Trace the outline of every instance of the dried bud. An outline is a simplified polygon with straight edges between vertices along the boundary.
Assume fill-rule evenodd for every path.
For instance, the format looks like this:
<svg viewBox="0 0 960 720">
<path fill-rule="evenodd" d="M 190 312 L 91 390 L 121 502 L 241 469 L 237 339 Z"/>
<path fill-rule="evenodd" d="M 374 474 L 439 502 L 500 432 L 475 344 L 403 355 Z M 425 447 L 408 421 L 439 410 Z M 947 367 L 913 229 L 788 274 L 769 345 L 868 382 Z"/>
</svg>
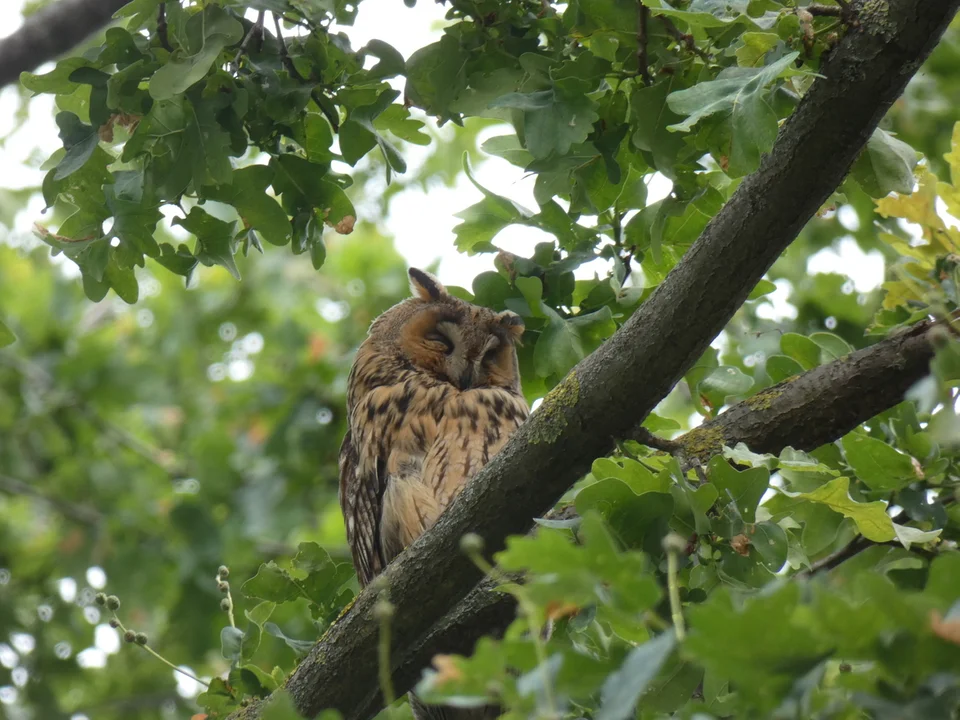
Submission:
<svg viewBox="0 0 960 720">
<path fill-rule="evenodd" d="M 220 580 L 217 585 L 218 590 L 222 593 L 228 592 L 229 588 L 229 583 Z"/>
<path fill-rule="evenodd" d="M 217 574 L 219 579 L 225 579 L 229 577 L 229 570 L 227 566 L 221 565 L 218 569 Z"/>
<path fill-rule="evenodd" d="M 848 673 L 852 671 L 852 667 L 849 663 L 843 662 L 838 666 L 839 673 Z"/>
<path fill-rule="evenodd" d="M 387 620 L 393 617 L 395 609 L 392 603 L 385 599 L 381 598 L 376 601 L 373 610 L 374 617 L 379 620 Z"/>
<path fill-rule="evenodd" d="M 677 533 L 672 532 L 663 538 L 662 542 L 662 546 L 665 551 L 669 553 L 680 553 L 684 552 L 687 546 L 687 540 Z"/>
<path fill-rule="evenodd" d="M 120 601 L 118 597 L 114 595 L 108 595 L 105 600 L 106 606 L 109 610 L 114 611 L 118 610 L 120 607 Z"/>
<path fill-rule="evenodd" d="M 136 644 L 141 645 L 146 645 L 148 642 L 148 637 L 145 633 L 139 632 L 135 634 L 135 640 Z"/>
<path fill-rule="evenodd" d="M 484 548 L 484 541 L 482 537 L 475 533 L 465 533 L 460 540 L 460 548 L 462 552 L 468 555 L 478 554 L 482 552 Z"/>
<path fill-rule="evenodd" d="M 136 633 L 128 629 L 124 634 L 123 638 L 125 642 L 130 643 L 135 642 L 136 638 Z"/>
<path fill-rule="evenodd" d="M 104 606 L 107 600 L 107 596 L 102 592 L 98 592 L 95 596 L 94 600 L 96 604 L 100 606 Z"/>
<path fill-rule="evenodd" d="M 111 618 L 109 621 L 109 626 L 112 628 L 116 629 L 120 627 L 120 622 L 115 618 Z"/>
<path fill-rule="evenodd" d="M 232 606 L 231 599 L 225 598 L 221 600 L 220 605 L 220 609 L 226 612 L 231 610 Z"/>
</svg>

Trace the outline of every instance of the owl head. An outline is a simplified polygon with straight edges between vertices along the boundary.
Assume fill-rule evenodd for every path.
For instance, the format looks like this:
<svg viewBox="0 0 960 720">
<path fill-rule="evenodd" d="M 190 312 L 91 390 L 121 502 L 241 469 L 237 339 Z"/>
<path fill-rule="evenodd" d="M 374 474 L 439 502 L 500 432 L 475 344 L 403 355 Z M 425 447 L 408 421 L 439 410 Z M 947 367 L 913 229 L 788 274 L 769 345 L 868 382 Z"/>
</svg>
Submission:
<svg viewBox="0 0 960 720">
<path fill-rule="evenodd" d="M 497 312 L 454 297 L 433 275 L 412 267 L 409 274 L 413 296 L 390 309 L 373 322 L 369 339 L 377 343 L 379 352 L 398 353 L 404 361 L 442 381 L 450 383 L 462 391 L 482 387 L 502 387 L 519 391 L 520 384 L 516 346 L 525 329 L 520 315 L 510 311 Z"/>
</svg>

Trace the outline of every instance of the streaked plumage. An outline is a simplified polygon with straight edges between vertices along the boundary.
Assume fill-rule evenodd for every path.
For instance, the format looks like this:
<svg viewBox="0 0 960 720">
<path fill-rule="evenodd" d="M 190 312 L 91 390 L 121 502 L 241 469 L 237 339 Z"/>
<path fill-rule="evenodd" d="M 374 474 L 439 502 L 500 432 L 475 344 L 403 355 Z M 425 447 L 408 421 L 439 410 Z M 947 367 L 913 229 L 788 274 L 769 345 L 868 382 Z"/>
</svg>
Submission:
<svg viewBox="0 0 960 720">
<path fill-rule="evenodd" d="M 396 555 L 433 524 L 461 488 L 501 447 L 530 412 L 521 392 L 515 345 L 524 330 L 520 317 L 509 311 L 498 313 L 455 298 L 431 275 L 411 268 L 410 277 L 415 296 L 391 308 L 375 320 L 356 357 L 348 383 L 348 430 L 340 453 L 340 500 L 347 529 L 347 536 L 361 585 L 367 585 Z"/>
</svg>

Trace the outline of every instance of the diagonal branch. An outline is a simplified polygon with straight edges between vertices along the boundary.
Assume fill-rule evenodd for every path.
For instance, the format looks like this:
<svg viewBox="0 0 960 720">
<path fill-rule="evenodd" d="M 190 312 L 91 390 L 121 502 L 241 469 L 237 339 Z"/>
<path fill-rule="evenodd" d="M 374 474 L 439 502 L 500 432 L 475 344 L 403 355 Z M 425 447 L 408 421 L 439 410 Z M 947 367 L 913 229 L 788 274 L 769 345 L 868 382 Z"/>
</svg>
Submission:
<svg viewBox="0 0 960 720">
<path fill-rule="evenodd" d="M 8 37 L 0 41 L 0 88 L 17 80 L 22 72 L 29 71 L 65 53 L 108 23 L 114 13 L 129 2 L 129 0 L 59 0 L 27 18 L 22 27 Z"/>
<path fill-rule="evenodd" d="M 779 454 L 787 445 L 799 449 L 811 449 L 840 438 L 851 429 L 902 401 L 906 390 L 928 372 L 932 349 L 926 337 L 931 323 L 923 322 L 902 333 L 774 386 L 732 407 L 713 420 L 673 440 L 674 450 L 703 461 L 726 445 L 731 446 L 743 441 L 753 450 Z M 485 578 L 474 590 L 423 637 L 410 646 L 394 666 L 394 683 L 397 688 L 410 687 L 418 681 L 423 670 L 437 653 L 468 653 L 481 636 L 501 633 L 513 619 L 515 608 L 514 596 L 497 592 L 495 582 Z M 378 697 L 370 696 L 371 704 L 357 709 L 355 717 L 371 717 L 382 708 Z M 842 551 L 843 559 L 868 546 L 858 540 Z M 301 675 L 304 683 L 321 682 L 316 670 Z"/>
<path fill-rule="evenodd" d="M 501 549 L 507 535 L 523 533 L 587 470 L 594 459 L 608 453 L 612 437 L 624 437 L 670 390 L 725 326 L 759 280 L 837 186 L 891 104 L 938 41 L 956 11 L 960 0 L 888 0 L 879 11 L 864 17 L 860 27 L 843 38 L 820 68 L 821 75 L 777 135 L 777 142 L 756 173 L 747 177 L 664 282 L 613 337 L 577 366 L 547 397 L 542 405 L 458 497 L 434 527 L 397 558 L 383 573 L 396 614 L 391 631 L 394 664 L 452 607 L 477 584 L 480 572 L 459 550 L 459 539 L 465 532 L 479 532 L 491 552 Z M 379 702 L 377 675 L 378 624 L 372 613 L 378 592 L 370 588 L 360 594 L 350 611 L 332 626 L 286 684 L 302 715 L 310 717 L 325 708 L 338 708 L 347 720 L 364 719 Z M 233 717 L 256 717 L 257 709 L 248 707 Z"/>
</svg>

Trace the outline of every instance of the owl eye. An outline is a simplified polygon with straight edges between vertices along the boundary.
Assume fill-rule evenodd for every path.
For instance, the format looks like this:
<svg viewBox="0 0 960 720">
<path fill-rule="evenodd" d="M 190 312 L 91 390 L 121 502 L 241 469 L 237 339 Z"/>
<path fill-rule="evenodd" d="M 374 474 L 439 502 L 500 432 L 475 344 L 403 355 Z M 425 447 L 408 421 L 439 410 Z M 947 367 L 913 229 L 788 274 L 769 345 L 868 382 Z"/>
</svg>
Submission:
<svg viewBox="0 0 960 720">
<path fill-rule="evenodd" d="M 489 364 L 493 362 L 496 358 L 499 348 L 497 347 L 493 347 L 486 351 L 483 357 L 482 362 L 485 364 Z"/>
<path fill-rule="evenodd" d="M 452 353 L 454 346 L 451 340 L 440 332 L 434 331 L 433 332 L 429 332 L 425 335 L 425 339 L 429 342 L 439 344 L 443 346 L 443 352 L 448 355 Z"/>
</svg>

